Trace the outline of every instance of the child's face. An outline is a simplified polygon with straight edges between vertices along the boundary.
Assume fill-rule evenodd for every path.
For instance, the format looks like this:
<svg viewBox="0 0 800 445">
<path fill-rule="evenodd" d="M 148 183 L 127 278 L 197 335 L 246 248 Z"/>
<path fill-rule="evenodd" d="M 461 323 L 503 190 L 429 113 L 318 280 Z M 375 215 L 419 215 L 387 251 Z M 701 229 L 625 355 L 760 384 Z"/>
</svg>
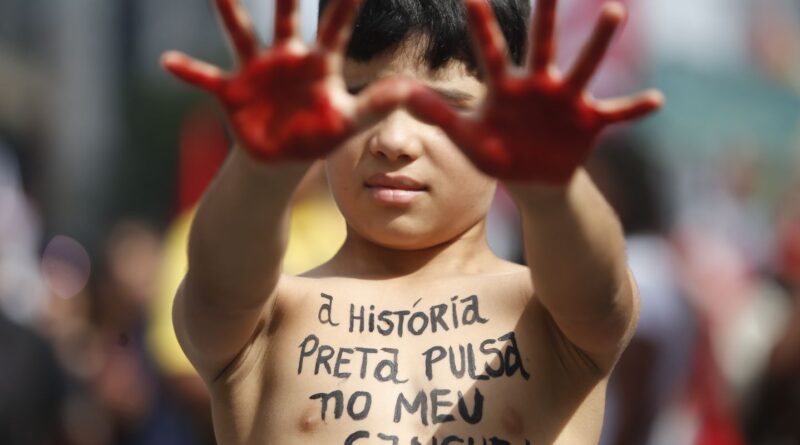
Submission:
<svg viewBox="0 0 800 445">
<path fill-rule="evenodd" d="M 353 137 L 327 159 L 327 170 L 333 195 L 351 230 L 370 241 L 383 246 L 398 249 L 419 249 L 431 247 L 454 239 L 484 219 L 494 195 L 496 181 L 480 172 L 439 128 L 422 123 L 400 108 L 378 123 Z M 469 114 L 486 94 L 486 87 L 458 61 L 432 72 L 416 55 L 414 49 L 401 49 L 394 53 L 379 56 L 367 62 L 346 61 L 344 71 L 347 87 L 357 90 L 375 80 L 392 75 L 411 77 L 441 92 L 456 107 Z"/>
</svg>

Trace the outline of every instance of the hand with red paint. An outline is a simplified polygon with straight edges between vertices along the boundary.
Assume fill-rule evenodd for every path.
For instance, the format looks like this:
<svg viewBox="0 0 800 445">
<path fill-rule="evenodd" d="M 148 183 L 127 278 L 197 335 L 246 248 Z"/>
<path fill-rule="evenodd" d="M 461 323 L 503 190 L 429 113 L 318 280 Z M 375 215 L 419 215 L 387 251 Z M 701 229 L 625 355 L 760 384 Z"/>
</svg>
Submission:
<svg viewBox="0 0 800 445">
<path fill-rule="evenodd" d="M 574 66 L 568 73 L 561 75 L 554 62 L 555 42 L 556 0 L 538 0 L 531 35 L 530 51 L 526 69 L 521 73 L 512 72 L 508 66 L 505 41 L 487 0 L 465 0 L 479 61 L 483 66 L 489 95 L 476 113 L 468 116 L 456 112 L 437 93 L 425 88 L 416 88 L 409 100 L 408 107 L 418 118 L 442 128 L 449 136 L 481 170 L 500 179 L 533 182 L 545 185 L 564 186 L 586 160 L 599 133 L 608 125 L 637 119 L 658 109 L 664 100 L 658 91 L 649 91 L 636 96 L 610 100 L 596 100 L 585 90 L 601 62 L 616 30 L 625 17 L 625 8 L 617 2 L 607 4 L 594 32 Z"/>
<path fill-rule="evenodd" d="M 239 0 L 214 0 L 238 56 L 239 68 L 235 73 L 225 73 L 220 69 L 177 52 L 168 52 L 161 58 L 164 67 L 179 78 L 216 96 L 224 107 L 240 144 L 250 153 L 262 161 L 313 159 L 325 156 L 354 132 L 380 118 L 395 107 L 405 90 L 402 80 L 392 79 L 377 83 L 358 96 L 352 96 L 347 91 L 341 73 L 345 50 L 360 0 L 340 0 L 333 2 L 322 20 L 315 47 L 310 48 L 303 44 L 298 34 L 298 0 L 277 0 L 274 46 L 261 54 L 251 23 Z"/>
</svg>

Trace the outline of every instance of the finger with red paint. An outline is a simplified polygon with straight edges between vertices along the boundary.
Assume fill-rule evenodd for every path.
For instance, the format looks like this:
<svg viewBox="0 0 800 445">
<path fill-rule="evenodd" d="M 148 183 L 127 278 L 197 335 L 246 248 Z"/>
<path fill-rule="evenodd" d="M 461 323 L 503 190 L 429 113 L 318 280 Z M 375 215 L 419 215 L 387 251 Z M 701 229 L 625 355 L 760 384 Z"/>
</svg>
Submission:
<svg viewBox="0 0 800 445">
<path fill-rule="evenodd" d="M 628 121 L 636 120 L 645 117 L 660 108 L 664 101 L 664 97 L 660 91 L 651 89 L 642 93 L 627 97 L 601 101 L 596 104 L 596 110 L 604 124 L 608 125 Z"/>
<path fill-rule="evenodd" d="M 244 7 L 240 4 L 238 0 L 215 0 L 216 8 L 238 57 L 239 62 L 244 65 L 256 57 L 258 52 L 258 45 L 251 21 Z"/>
<path fill-rule="evenodd" d="M 275 15 L 275 32 L 273 41 L 274 47 L 285 44 L 294 38 L 298 38 L 299 32 L 299 15 L 298 0 L 276 0 Z"/>
<path fill-rule="evenodd" d="M 472 3 L 467 2 L 467 14 L 472 27 L 473 42 L 476 49 L 477 57 L 487 77 L 487 82 L 492 86 L 502 83 L 507 76 L 508 66 L 507 47 L 501 30 L 488 3 Z"/>
<path fill-rule="evenodd" d="M 260 54 L 250 20 L 237 0 L 214 0 L 235 51 L 240 65 L 235 72 L 227 73 L 218 68 L 177 52 L 167 52 L 161 60 L 165 68 L 179 78 L 216 96 L 225 110 L 238 144 L 254 157 L 266 163 L 289 159 L 312 159 L 322 157 L 331 152 L 355 132 L 396 108 L 404 99 L 407 82 L 400 79 L 387 79 L 377 83 L 356 97 L 347 92 L 341 71 L 345 50 L 361 0 L 333 0 L 321 20 L 316 46 L 310 48 L 300 41 L 298 29 L 298 0 L 276 0 L 274 45 Z"/>
<path fill-rule="evenodd" d="M 531 32 L 526 71 L 520 75 L 509 67 L 506 45 L 488 0 L 465 0 L 477 58 L 487 78 L 488 97 L 474 115 L 466 116 L 455 111 L 440 96 L 428 89 L 416 86 L 407 104 L 409 110 L 422 120 L 441 127 L 480 169 L 500 179 L 535 182 L 550 185 L 563 186 L 586 160 L 598 135 L 606 126 L 643 117 L 659 108 L 664 100 L 659 92 L 652 90 L 634 97 L 597 101 L 585 90 L 600 65 L 617 30 L 625 17 L 625 8 L 614 1 L 605 6 L 596 28 L 573 67 L 565 76 L 561 74 L 555 64 L 555 47 L 556 0 L 538 0 Z"/>
<path fill-rule="evenodd" d="M 572 68 L 563 81 L 578 94 L 585 89 L 599 67 L 619 27 L 625 19 L 626 11 L 621 3 L 607 3 L 603 9 L 597 24 L 593 32 Z"/>
<path fill-rule="evenodd" d="M 214 94 L 215 94 L 226 84 L 226 74 L 219 68 L 202 61 L 193 58 L 177 51 L 168 51 L 162 56 L 161 60 L 162 66 L 174 75 L 185 82 Z"/>
<path fill-rule="evenodd" d="M 556 46 L 555 42 L 556 12 L 557 0 L 537 0 L 533 23 L 530 34 L 528 66 L 534 75 L 548 75 L 553 66 L 553 62 L 555 55 Z"/>
</svg>

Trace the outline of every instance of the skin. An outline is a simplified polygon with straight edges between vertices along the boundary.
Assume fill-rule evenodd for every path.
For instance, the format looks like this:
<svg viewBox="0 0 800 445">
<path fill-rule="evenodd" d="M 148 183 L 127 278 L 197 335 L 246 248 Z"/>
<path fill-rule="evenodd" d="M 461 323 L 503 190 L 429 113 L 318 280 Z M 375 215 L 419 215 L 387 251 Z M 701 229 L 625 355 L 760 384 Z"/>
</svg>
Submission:
<svg viewBox="0 0 800 445">
<path fill-rule="evenodd" d="M 486 212 L 494 196 L 496 180 L 480 172 L 439 128 L 420 122 L 403 109 L 397 109 L 381 121 L 352 137 L 327 159 L 331 189 L 339 207 L 348 222 L 349 240 L 359 244 L 361 237 L 370 243 L 395 250 L 417 251 L 431 248 L 453 240 L 477 225 L 482 226 Z M 419 62 L 414 50 L 420 39 L 412 37 L 400 50 L 379 56 L 367 63 L 350 61 L 345 66 L 344 75 L 349 89 L 358 90 L 394 76 L 401 76 L 423 82 L 437 94 L 448 94 L 452 97 L 448 103 L 460 106 L 465 111 L 474 110 L 486 93 L 486 88 L 458 62 L 435 72 Z M 427 190 L 410 204 L 392 203 L 376 204 L 373 194 L 374 188 L 364 187 L 370 176 L 376 173 L 407 177 L 416 181 Z M 448 215 L 460 215 L 457 220 Z M 367 219 L 358 215 L 372 215 Z M 343 252 L 341 256 L 352 256 Z"/>
<path fill-rule="evenodd" d="M 597 103 L 584 90 L 624 12 L 618 4 L 608 6 L 588 47 L 571 72 L 563 78 L 552 65 L 555 1 L 539 1 L 529 66 L 517 73 L 507 68 L 501 35 L 489 8 L 482 0 L 465 1 L 484 72 L 484 84 L 456 61 L 435 72 L 420 66 L 412 37 L 395 52 L 361 64 L 345 59 L 343 55 L 358 1 L 335 1 L 324 16 L 315 48 L 304 47 L 297 34 L 297 0 L 277 0 L 276 45 L 263 53 L 258 49 L 248 20 L 235 0 L 215 0 L 241 64 L 232 75 L 173 51 L 162 58 L 166 68 L 182 79 L 213 93 L 227 111 L 237 146 L 200 204 L 190 240 L 189 270 L 175 301 L 174 319 L 179 341 L 211 391 L 216 435 L 221 444 L 345 443 L 356 430 L 371 436 L 351 443 L 378 443 L 378 433 L 397 435 L 403 444 L 418 436 L 422 444 L 454 434 L 477 439 L 503 437 L 511 443 L 593 443 L 599 437 L 606 379 L 633 332 L 639 299 L 625 264 L 622 233 L 613 212 L 580 167 L 604 125 L 638 117 L 659 106 L 659 94 Z M 331 188 L 348 224 L 347 240 L 332 261 L 299 277 L 280 274 L 291 197 L 314 158 L 326 156 Z M 476 296 L 484 322 L 417 335 L 394 336 L 348 330 L 349 308 L 376 306 L 376 311 L 418 310 L 449 302 L 452 296 Z M 496 379 L 475 381 L 448 374 L 445 363 L 429 378 L 420 360 L 431 347 L 458 348 L 514 333 L 521 366 Z M 336 349 L 357 347 L 398 349 L 399 377 L 390 383 L 358 375 L 359 365 L 345 364 L 349 378 L 313 371 L 313 360 L 298 367 L 309 334 Z M 522 213 L 528 268 L 501 261 L 487 248 L 484 219 L 496 185 L 493 177 L 506 182 Z M 397 395 L 447 391 L 449 402 L 439 408 L 456 416 L 459 391 L 475 407 L 478 392 L 483 395 L 483 417 L 474 425 L 459 417 L 441 424 L 409 414 L 393 419 Z M 372 410 L 364 419 L 332 418 L 312 395 L 336 390 L 349 395 L 361 391 L 371 394 Z M 326 324 L 322 316 L 323 294 L 332 296 Z M 494 368 L 504 362 L 497 356 L 485 364 Z"/>
</svg>

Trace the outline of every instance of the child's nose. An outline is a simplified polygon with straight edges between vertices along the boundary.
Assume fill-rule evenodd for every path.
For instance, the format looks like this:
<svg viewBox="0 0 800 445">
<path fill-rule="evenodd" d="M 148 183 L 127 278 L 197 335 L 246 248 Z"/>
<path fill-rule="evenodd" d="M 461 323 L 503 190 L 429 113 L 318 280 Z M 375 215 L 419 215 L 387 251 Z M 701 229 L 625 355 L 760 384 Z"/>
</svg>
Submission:
<svg viewBox="0 0 800 445">
<path fill-rule="evenodd" d="M 377 157 L 392 161 L 404 161 L 409 162 L 415 160 L 421 156 L 423 150 L 422 143 L 415 131 L 414 119 L 404 110 L 397 110 L 389 115 L 376 126 L 373 133 L 368 142 L 370 152 Z"/>
</svg>

